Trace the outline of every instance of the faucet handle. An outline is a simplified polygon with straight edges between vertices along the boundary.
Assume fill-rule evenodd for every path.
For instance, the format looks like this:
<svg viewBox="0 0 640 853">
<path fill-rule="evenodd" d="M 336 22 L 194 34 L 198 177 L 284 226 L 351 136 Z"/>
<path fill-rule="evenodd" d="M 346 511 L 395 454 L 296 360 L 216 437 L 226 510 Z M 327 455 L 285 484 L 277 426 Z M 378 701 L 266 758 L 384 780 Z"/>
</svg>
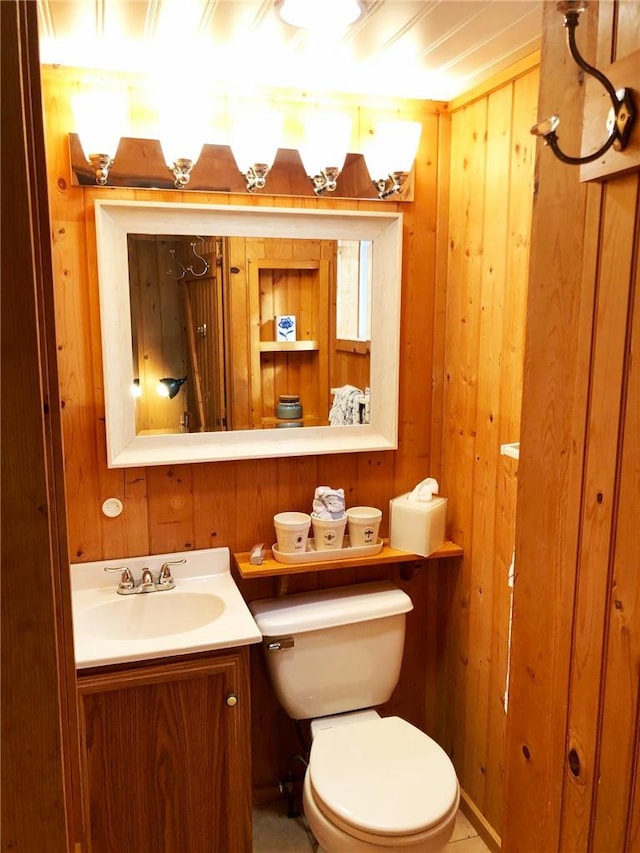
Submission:
<svg viewBox="0 0 640 853">
<path fill-rule="evenodd" d="M 186 559 L 182 559 L 173 561 L 167 561 L 163 563 L 159 571 L 158 582 L 158 586 L 167 588 L 171 588 L 175 585 L 172 576 L 170 566 L 182 564 L 186 563 Z"/>
<path fill-rule="evenodd" d="M 116 567 L 104 566 L 104 572 L 121 572 L 120 583 L 119 581 L 118 589 L 133 589 L 134 585 L 133 577 L 129 568 L 127 567 Z"/>
</svg>

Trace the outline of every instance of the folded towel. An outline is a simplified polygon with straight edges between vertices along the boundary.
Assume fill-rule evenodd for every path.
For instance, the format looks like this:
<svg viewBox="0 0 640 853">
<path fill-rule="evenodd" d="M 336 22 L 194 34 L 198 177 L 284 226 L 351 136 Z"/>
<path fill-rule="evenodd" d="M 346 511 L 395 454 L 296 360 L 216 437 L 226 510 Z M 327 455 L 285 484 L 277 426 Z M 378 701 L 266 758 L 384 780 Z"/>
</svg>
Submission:
<svg viewBox="0 0 640 853">
<path fill-rule="evenodd" d="M 361 407 L 364 397 L 362 390 L 350 385 L 346 385 L 339 388 L 334 389 L 334 396 L 332 405 L 329 414 L 329 421 L 331 426 L 359 424 L 363 422 L 361 411 Z"/>
<path fill-rule="evenodd" d="M 329 520 L 342 518 L 346 515 L 344 489 L 333 489 L 328 486 L 320 486 L 315 489 L 312 513 L 316 518 Z"/>
</svg>

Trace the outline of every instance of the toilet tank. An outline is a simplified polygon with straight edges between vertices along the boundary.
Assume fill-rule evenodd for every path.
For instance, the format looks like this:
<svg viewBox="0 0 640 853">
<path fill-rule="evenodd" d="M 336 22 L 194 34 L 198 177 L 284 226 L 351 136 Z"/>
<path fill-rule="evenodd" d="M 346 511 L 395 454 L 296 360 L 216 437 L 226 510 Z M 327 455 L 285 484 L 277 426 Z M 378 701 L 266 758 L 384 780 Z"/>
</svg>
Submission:
<svg viewBox="0 0 640 853">
<path fill-rule="evenodd" d="M 307 719 L 372 707 L 389 700 L 399 678 L 404 645 L 406 613 L 414 607 L 409 596 L 390 582 L 383 581 L 310 592 L 251 602 L 249 607 L 263 636 L 263 646 L 270 678 L 279 702 L 292 719 Z"/>
</svg>

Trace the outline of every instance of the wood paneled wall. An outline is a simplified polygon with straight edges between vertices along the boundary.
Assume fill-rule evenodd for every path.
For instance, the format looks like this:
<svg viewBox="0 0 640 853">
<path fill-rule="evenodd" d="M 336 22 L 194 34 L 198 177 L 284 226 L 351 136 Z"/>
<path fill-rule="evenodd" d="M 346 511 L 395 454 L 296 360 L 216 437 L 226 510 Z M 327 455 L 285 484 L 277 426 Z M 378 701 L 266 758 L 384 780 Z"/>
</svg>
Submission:
<svg viewBox="0 0 640 853">
<path fill-rule="evenodd" d="M 539 71 L 534 57 L 513 70 L 513 78 L 451 104 L 451 170 L 448 231 L 448 268 L 444 321 L 444 351 L 442 392 L 442 467 L 439 473 L 442 493 L 448 496 L 450 537 L 466 549 L 459 571 L 442 575 L 438 590 L 442 653 L 438 662 L 439 696 L 436 725 L 437 738 L 452 756 L 465 792 L 496 832 L 500 832 L 504 767 L 505 703 L 511 590 L 508 580 L 514 545 L 517 460 L 501 455 L 501 444 L 519 441 L 521 392 L 531 212 L 533 201 L 533 152 L 536 145 L 528 130 L 535 121 Z"/>
<path fill-rule="evenodd" d="M 518 504 L 511 713 L 508 727 L 504 841 L 508 851 L 630 851 L 640 849 L 640 566 L 636 536 L 640 510 L 640 172 L 609 178 L 603 183 L 580 184 L 578 169 L 565 166 L 541 147 L 537 165 L 539 192 L 534 211 Z M 553 4 L 544 5 L 540 116 L 558 111 L 562 120 L 564 150 L 579 151 L 583 109 L 582 77 L 567 55 L 563 27 Z M 580 44 L 588 60 L 604 70 L 612 58 L 640 66 L 640 5 L 624 2 L 590 4 L 580 23 Z M 636 125 L 631 141 L 638 145 L 640 130 Z"/>
<path fill-rule="evenodd" d="M 344 486 L 349 504 L 367 503 L 387 509 L 389 499 L 431 474 L 441 479 L 441 492 L 449 497 L 450 535 L 466 548 L 464 561 L 438 561 L 402 584 L 413 598 L 402 679 L 389 707 L 434 735 L 453 756 L 462 785 L 496 831 L 500 831 L 504 721 L 503 697 L 508 643 L 509 592 L 506 579 L 513 545 L 516 464 L 499 456 L 499 443 L 517 440 L 532 169 L 529 128 L 535 117 L 537 74 L 530 62 L 492 88 L 453 105 L 452 119 L 443 106 L 426 102 L 402 102 L 402 115 L 421 119 L 424 129 L 416 165 L 414 201 L 395 205 L 404 215 L 403 284 L 401 328 L 399 450 L 394 452 L 109 470 L 106 465 L 93 201 L 105 197 L 218 203 L 380 209 L 376 202 L 73 187 L 70 180 L 67 133 L 72 126 L 69 98 L 82 76 L 64 69 L 44 68 L 43 80 L 57 306 L 57 326 L 65 440 L 70 546 L 72 562 L 225 545 L 242 552 L 258 541 L 272 541 L 272 515 L 283 508 L 308 510 L 316 484 Z M 294 733 L 271 693 L 259 650 L 252 652 L 254 787 L 275 794 L 275 780 L 285 772 Z M 290 590 L 365 580 L 381 573 L 349 570 L 292 578 Z M 242 583 L 247 599 L 275 594 L 274 583 L 267 580 Z M 104 498 L 118 496 L 126 507 L 120 519 L 106 519 L 99 510 Z M 140 107 L 140 92 L 130 83 L 132 111 Z M 364 124 L 376 113 L 374 107 L 362 106 L 359 116 Z M 401 582 L 396 566 L 381 572 Z M 386 511 L 381 533 L 388 534 Z"/>
<path fill-rule="evenodd" d="M 436 227 L 439 195 L 447 189 L 439 181 L 438 139 L 442 123 L 442 107 L 426 102 L 403 102 L 405 115 L 421 119 L 424 129 L 416 169 L 416 201 L 394 206 L 404 212 L 404 291 L 401 335 L 400 452 L 176 466 L 129 470 L 108 470 L 106 465 L 95 238 L 93 203 L 98 198 L 267 205 L 378 209 L 380 203 L 280 197 L 72 187 L 70 180 L 68 133 L 73 124 L 69 99 L 82 78 L 82 73 L 51 67 L 42 70 L 57 306 L 57 324 L 65 438 L 71 555 L 73 562 L 178 549 L 226 545 L 244 551 L 257 541 L 272 541 L 272 515 L 283 508 L 302 509 L 309 506 L 315 485 L 326 482 L 344 487 L 351 503 L 375 503 L 385 508 L 388 500 L 431 472 L 430 439 L 431 398 L 429 386 L 433 356 L 432 334 L 436 280 Z M 115 495 L 124 501 L 125 511 L 118 519 L 107 519 L 99 512 L 103 499 Z M 141 92 L 130 82 L 131 109 L 143 111 Z M 361 122 L 369 121 L 372 111 L 362 106 Z"/>
<path fill-rule="evenodd" d="M 242 204 L 380 210 L 380 203 L 300 198 L 72 187 L 68 153 L 68 132 L 73 126 L 69 100 L 83 74 L 59 68 L 45 68 L 42 73 L 56 296 L 58 353 L 64 434 L 71 562 L 225 545 L 236 551 L 246 551 L 256 542 L 273 542 L 272 515 L 284 509 L 309 510 L 316 485 L 323 484 L 344 487 L 349 505 L 374 504 L 386 510 L 381 535 L 387 535 L 387 502 L 431 473 L 431 377 L 434 355 L 433 327 L 435 310 L 438 207 L 447 191 L 447 149 L 440 144 L 448 123 L 442 105 L 425 102 L 395 103 L 395 108 L 424 124 L 416 166 L 414 202 L 406 203 L 385 202 L 385 209 L 401 209 L 404 215 L 403 296 L 401 324 L 400 451 L 391 452 L 111 470 L 106 465 L 94 211 L 92 206 L 97 198 Z M 392 706 L 417 725 L 428 727 L 428 704 L 437 704 L 439 696 L 424 691 L 428 671 L 435 667 L 436 643 L 426 643 L 427 622 L 436 625 L 427 589 L 437 590 L 437 579 L 447 568 L 435 565 L 404 585 L 416 602 L 410 619 L 405 668 Z M 260 649 L 252 652 L 254 786 L 266 796 L 277 796 L 276 780 L 286 772 L 288 755 L 299 749 L 291 723 L 278 706 L 268 683 Z M 365 580 L 380 573 L 350 570 L 292 578 L 290 590 Z M 241 583 L 243 593 L 248 599 L 276 594 L 273 580 Z M 122 499 L 125 512 L 117 519 L 107 519 L 100 511 L 103 500 L 112 496 Z M 145 111 L 135 81 L 129 83 L 132 111 Z M 364 127 L 377 112 L 365 105 L 358 109 Z M 234 327 L 234 334 L 249 348 L 248 330 Z M 390 566 L 382 574 L 399 579 L 397 568 Z"/>
<path fill-rule="evenodd" d="M 178 259 L 184 256 L 184 248 L 189 249 L 188 241 L 161 240 L 153 236 L 147 240 L 142 234 L 129 239 L 129 275 L 134 376 L 138 379 L 141 393 L 136 409 L 136 431 L 179 432 L 183 411 L 189 407 L 185 388 L 181 389 L 179 399 L 174 405 L 167 397 L 160 397 L 155 391 L 160 378 L 172 377 L 178 379 L 188 373 L 188 357 L 186 343 L 186 323 L 183 294 L 187 284 L 175 280 L 168 275 L 167 268 L 173 273 L 180 268 L 172 259 L 169 251 L 179 252 Z"/>
</svg>

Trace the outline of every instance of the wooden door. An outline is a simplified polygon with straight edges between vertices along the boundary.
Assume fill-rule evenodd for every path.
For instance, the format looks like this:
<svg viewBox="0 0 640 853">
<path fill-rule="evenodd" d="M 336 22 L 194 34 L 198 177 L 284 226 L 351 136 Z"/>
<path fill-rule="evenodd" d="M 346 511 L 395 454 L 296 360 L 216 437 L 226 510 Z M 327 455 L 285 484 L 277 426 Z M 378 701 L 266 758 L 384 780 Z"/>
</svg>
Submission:
<svg viewBox="0 0 640 853">
<path fill-rule="evenodd" d="M 196 275 L 187 273 L 182 283 L 185 308 L 185 318 L 188 346 L 189 406 L 190 414 L 195 416 L 195 422 L 189 425 L 189 431 L 219 431 L 227 428 L 226 406 L 225 348 L 227 335 L 224 326 L 224 309 L 222 249 L 222 239 L 206 237 L 198 248 L 206 261 L 207 273 L 200 275 L 200 268 L 196 269 Z"/>
<path fill-rule="evenodd" d="M 97 673 L 79 677 L 81 750 L 87 849 L 93 853 L 123 853 L 128 850 L 152 853 L 212 853 L 216 851 L 251 852 L 251 796 L 248 653 L 246 649 L 198 661 L 140 666 L 106 674 Z"/>
<path fill-rule="evenodd" d="M 507 851 L 587 851 L 615 853 L 640 849 L 640 559 L 635 539 L 640 518 L 640 170 L 606 177 L 601 183 L 580 184 L 578 170 L 555 161 L 549 149 L 539 151 L 539 195 L 535 207 L 520 458 L 511 683 L 507 740 L 506 808 L 503 842 Z M 562 21 L 552 3 L 545 11 L 540 115 L 544 115 L 563 89 L 562 112 L 565 150 L 580 149 L 582 101 L 574 96 L 580 75 L 566 58 Z M 637 3 L 592 4 L 580 27 L 583 44 L 598 35 L 597 65 L 631 56 L 640 70 L 640 8 Z M 640 128 L 634 130 L 637 151 Z"/>
<path fill-rule="evenodd" d="M 2 394 L 2 612 L 2 849 L 59 853 L 71 849 L 80 836 L 79 809 L 73 814 L 78 791 L 75 678 L 71 624 L 61 427 L 61 414 L 54 328 L 53 283 L 38 56 L 37 7 L 33 2 L 1 2 L 2 72 Z"/>
</svg>

